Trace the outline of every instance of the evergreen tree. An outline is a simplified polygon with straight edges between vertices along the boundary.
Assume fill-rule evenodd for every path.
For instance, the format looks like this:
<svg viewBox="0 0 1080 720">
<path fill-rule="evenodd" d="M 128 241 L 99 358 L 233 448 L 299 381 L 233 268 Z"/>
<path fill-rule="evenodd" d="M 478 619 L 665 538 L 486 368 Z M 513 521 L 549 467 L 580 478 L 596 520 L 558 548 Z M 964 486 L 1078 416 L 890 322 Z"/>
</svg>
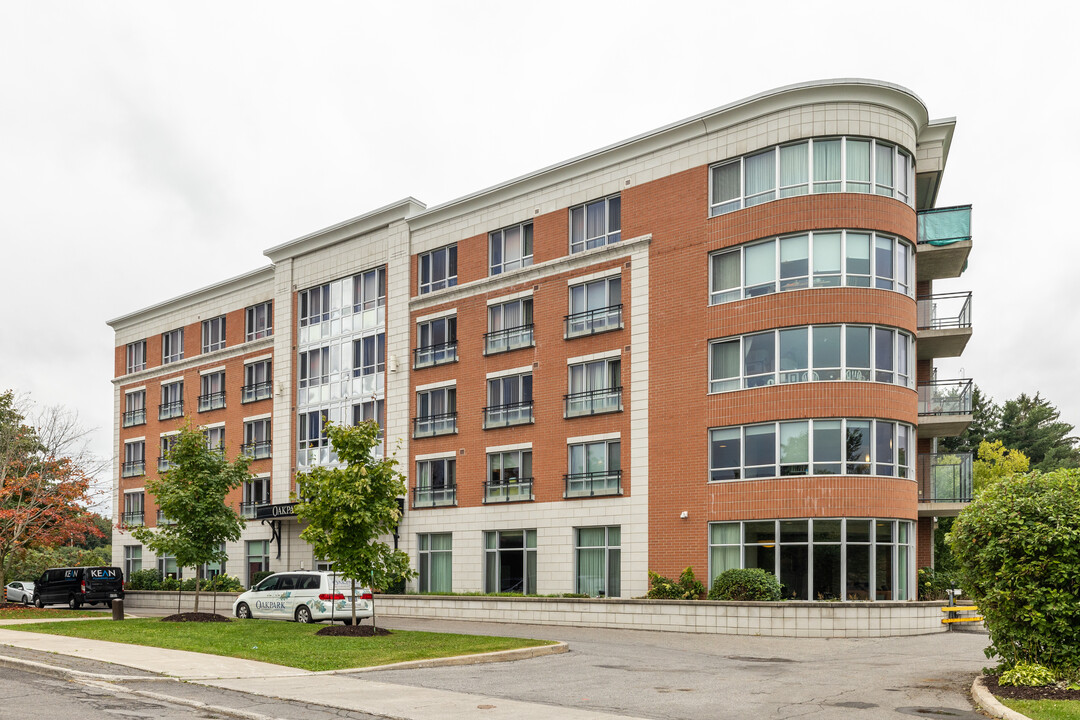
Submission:
<svg viewBox="0 0 1080 720">
<path fill-rule="evenodd" d="M 1078 438 L 1070 436 L 1074 426 L 1060 419 L 1060 411 L 1037 392 L 1033 397 L 1022 393 L 1015 399 L 1005 402 L 1001 409 L 999 429 L 991 433 L 990 440 L 1000 440 L 1006 448 L 1022 451 L 1030 460 L 1031 468 L 1045 472 L 1055 469 L 1080 467 L 1080 451 L 1077 447 Z"/>
</svg>

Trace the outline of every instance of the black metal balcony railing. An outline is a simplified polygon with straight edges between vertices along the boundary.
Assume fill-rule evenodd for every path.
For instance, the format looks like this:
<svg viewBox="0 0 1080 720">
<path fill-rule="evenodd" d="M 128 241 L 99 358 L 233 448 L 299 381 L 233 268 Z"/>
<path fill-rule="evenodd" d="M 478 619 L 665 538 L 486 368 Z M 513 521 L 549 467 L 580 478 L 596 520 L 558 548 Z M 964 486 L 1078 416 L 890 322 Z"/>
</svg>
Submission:
<svg viewBox="0 0 1080 720">
<path fill-rule="evenodd" d="M 534 345 L 534 325 L 530 324 L 489 332 L 484 334 L 485 347 L 484 354 L 489 355 Z"/>
<path fill-rule="evenodd" d="M 620 411 L 622 410 L 622 386 L 613 388 L 607 388 L 565 395 L 565 417 L 573 417 Z"/>
<path fill-rule="evenodd" d="M 533 484 L 533 478 L 516 478 L 508 480 L 484 481 L 484 503 L 530 501 L 534 499 L 532 492 Z"/>
<path fill-rule="evenodd" d="M 417 417 L 413 419 L 414 427 L 414 438 L 428 437 L 455 433 L 457 430 L 456 424 L 457 412 L 447 413 Z"/>
<path fill-rule="evenodd" d="M 447 363 L 458 361 L 457 348 L 457 340 L 448 342 L 420 347 L 413 350 L 414 360 L 414 369 L 439 365 Z"/>
<path fill-rule="evenodd" d="M 971 453 L 928 453 L 918 455 L 918 472 L 919 502 L 938 503 L 951 503 L 970 502 L 973 498 L 973 459 Z"/>
<path fill-rule="evenodd" d="M 220 409 L 225 407 L 225 392 L 218 392 L 200 395 L 198 398 L 198 408 L 199 412 L 203 412 L 211 410 Z"/>
<path fill-rule="evenodd" d="M 144 519 L 145 515 L 143 511 L 128 511 L 121 514 L 121 518 L 122 524 L 126 527 L 140 526 L 144 524 Z"/>
<path fill-rule="evenodd" d="M 262 506 L 268 505 L 269 501 L 250 501 L 240 503 L 240 510 L 241 516 L 247 519 L 255 518 L 257 509 Z"/>
<path fill-rule="evenodd" d="M 972 413 L 973 383 L 972 379 L 956 379 L 954 380 L 936 380 L 918 385 L 919 416 L 968 415 Z"/>
<path fill-rule="evenodd" d="M 414 508 L 452 506 L 456 504 L 456 485 L 447 485 L 434 487 L 426 486 L 421 486 L 412 488 Z"/>
<path fill-rule="evenodd" d="M 146 411 L 144 407 L 142 409 L 127 411 L 123 413 L 123 418 L 122 423 L 124 428 L 147 423 L 146 422 Z"/>
<path fill-rule="evenodd" d="M 159 510 L 157 512 L 157 525 L 171 525 L 176 522 L 166 516 L 163 511 Z"/>
<path fill-rule="evenodd" d="M 139 460 L 137 461 L 127 461 L 122 464 L 121 473 L 122 477 L 131 477 L 145 474 L 145 460 Z"/>
<path fill-rule="evenodd" d="M 938 294 L 920 297 L 917 301 L 917 326 L 919 330 L 932 330 L 970 328 L 972 323 L 972 292 L 962 292 Z"/>
<path fill-rule="evenodd" d="M 182 417 L 184 413 L 183 406 L 183 400 L 174 402 L 164 403 L 159 404 L 159 420 L 165 420 L 178 417 Z"/>
<path fill-rule="evenodd" d="M 169 462 L 168 457 L 164 455 L 159 455 L 157 463 L 157 468 L 159 472 L 166 471 L 171 468 L 171 463 Z"/>
<path fill-rule="evenodd" d="M 257 442 L 245 443 L 241 445 L 241 453 L 246 456 L 256 460 L 263 459 L 271 457 L 271 441 L 259 441 Z"/>
<path fill-rule="evenodd" d="M 483 407 L 484 428 L 488 429 L 529 423 L 533 423 L 533 400 L 493 406 Z"/>
<path fill-rule="evenodd" d="M 621 482 L 621 470 L 596 472 L 565 474 L 565 493 L 564 497 L 569 498 L 617 495 L 622 495 Z"/>
<path fill-rule="evenodd" d="M 261 382 L 250 385 L 246 385 L 242 386 L 242 393 L 241 402 L 246 403 L 266 399 L 272 397 L 272 383 L 268 381 L 266 382 Z"/>
<path fill-rule="evenodd" d="M 622 328 L 622 303 L 602 308 L 572 314 L 564 317 L 566 336 L 569 338 L 594 334 Z"/>
</svg>

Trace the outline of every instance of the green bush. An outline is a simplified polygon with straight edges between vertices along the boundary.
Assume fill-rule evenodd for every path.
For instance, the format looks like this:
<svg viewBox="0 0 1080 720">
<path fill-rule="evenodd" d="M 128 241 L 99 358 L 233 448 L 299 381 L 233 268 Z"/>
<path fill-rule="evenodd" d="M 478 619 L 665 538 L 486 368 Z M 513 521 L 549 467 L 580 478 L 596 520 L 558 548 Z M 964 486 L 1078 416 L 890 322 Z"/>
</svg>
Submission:
<svg viewBox="0 0 1080 720">
<path fill-rule="evenodd" d="M 947 599 L 949 589 L 957 587 L 956 573 L 948 572 L 930 567 L 923 567 L 918 570 L 918 599 L 925 601 Z"/>
<path fill-rule="evenodd" d="M 157 590 L 161 588 L 162 577 L 160 572 L 156 569 L 144 569 L 132 572 L 126 580 L 125 586 L 127 590 Z"/>
<path fill-rule="evenodd" d="M 1021 663 L 1001 674 L 999 678 L 999 684 L 1005 686 L 1040 687 L 1053 684 L 1056 679 L 1054 671 L 1042 665 L 1034 663 Z"/>
<path fill-rule="evenodd" d="M 253 588 L 260 582 L 267 577 L 275 573 L 271 571 L 256 571 L 258 572 L 252 573 L 249 588 Z"/>
<path fill-rule="evenodd" d="M 182 588 L 179 580 L 175 578 L 163 578 L 158 589 L 165 591 L 179 590 Z"/>
<path fill-rule="evenodd" d="M 687 567 L 681 574 L 678 582 L 649 571 L 650 589 L 645 597 L 651 599 L 675 599 L 679 600 L 698 599 L 705 594 L 705 586 L 697 580 L 691 568 Z"/>
<path fill-rule="evenodd" d="M 710 600 L 739 601 L 781 601 L 781 588 L 774 574 L 759 568 L 746 568 L 744 569 L 729 569 L 716 577 L 708 596 Z"/>
<path fill-rule="evenodd" d="M 987 657 L 999 656 L 1009 669 L 1023 663 L 1038 663 L 1065 675 L 1080 669 L 1080 469 L 1063 470 L 1006 477 L 987 486 L 957 518 L 949 536 L 962 588 L 973 598 L 985 620 L 992 641 L 986 651 Z"/>
<path fill-rule="evenodd" d="M 243 591 L 243 586 L 239 579 L 231 577 L 227 575 L 218 575 L 211 579 L 202 579 L 200 586 L 200 591 L 207 592 L 236 592 Z M 196 584 L 196 578 L 190 578 L 183 581 L 182 586 L 182 591 L 194 591 Z"/>
</svg>

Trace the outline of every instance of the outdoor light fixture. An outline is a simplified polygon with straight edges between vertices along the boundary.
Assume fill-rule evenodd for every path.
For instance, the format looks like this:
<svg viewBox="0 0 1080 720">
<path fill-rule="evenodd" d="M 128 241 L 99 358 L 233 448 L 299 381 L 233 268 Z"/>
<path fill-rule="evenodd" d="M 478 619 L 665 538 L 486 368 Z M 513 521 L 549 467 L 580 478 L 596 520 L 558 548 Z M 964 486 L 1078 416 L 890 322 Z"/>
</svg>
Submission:
<svg viewBox="0 0 1080 720">
<path fill-rule="evenodd" d="M 688 511 L 682 511 L 679 518 L 683 519 L 687 519 L 688 517 Z"/>
</svg>

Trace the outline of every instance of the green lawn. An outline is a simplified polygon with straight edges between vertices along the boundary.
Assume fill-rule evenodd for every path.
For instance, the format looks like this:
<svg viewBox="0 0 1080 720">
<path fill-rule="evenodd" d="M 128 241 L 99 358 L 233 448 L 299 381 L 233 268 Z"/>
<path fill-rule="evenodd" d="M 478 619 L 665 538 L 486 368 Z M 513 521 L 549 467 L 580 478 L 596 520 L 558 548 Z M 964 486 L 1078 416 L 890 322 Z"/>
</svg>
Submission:
<svg viewBox="0 0 1080 720">
<path fill-rule="evenodd" d="M 70 636 L 199 652 L 261 661 L 316 671 L 373 666 L 406 661 L 455 656 L 554 644 L 543 640 L 404 631 L 395 631 L 389 636 L 365 638 L 341 637 L 321 637 L 314 634 L 326 624 L 302 624 L 261 620 L 235 621 L 228 623 L 168 623 L 154 617 L 116 622 L 107 619 L 99 622 L 57 623 L 11 626 L 6 629 Z"/>
<path fill-rule="evenodd" d="M 1046 700 L 1022 700 L 1002 698 L 998 700 L 1008 707 L 1034 720 L 1080 720 L 1080 701 Z"/>
<path fill-rule="evenodd" d="M 19 619 L 42 619 L 84 617 L 106 617 L 106 613 L 81 610 L 77 611 L 44 608 L 40 609 L 33 607 L 14 607 L 12 608 L 0 608 L 0 620 Z"/>
</svg>

